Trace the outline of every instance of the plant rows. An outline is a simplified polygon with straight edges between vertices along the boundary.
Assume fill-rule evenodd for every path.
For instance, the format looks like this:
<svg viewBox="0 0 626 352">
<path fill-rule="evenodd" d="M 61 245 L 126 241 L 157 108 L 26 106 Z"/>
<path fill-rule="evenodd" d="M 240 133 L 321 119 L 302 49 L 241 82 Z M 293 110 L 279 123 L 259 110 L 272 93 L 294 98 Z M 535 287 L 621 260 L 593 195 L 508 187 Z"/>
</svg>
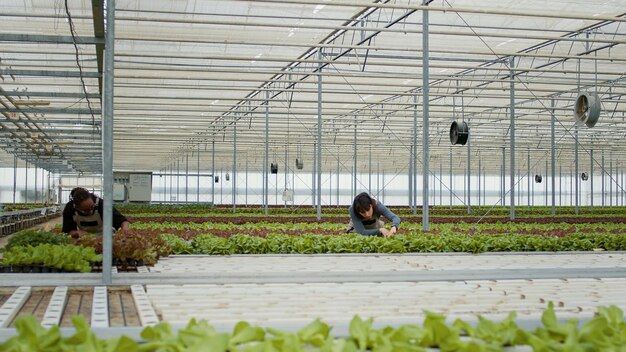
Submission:
<svg viewBox="0 0 626 352">
<path fill-rule="evenodd" d="M 192 216 L 184 212 L 190 209 L 206 211 L 207 207 L 191 206 L 130 206 L 142 211 L 155 208 L 157 216 L 132 217 L 131 230 L 113 236 L 113 263 L 121 268 L 155 264 L 160 256 L 166 256 L 170 254 L 214 254 L 218 255 L 251 253 L 260 254 L 305 253 L 378 253 L 453 252 L 555 251 L 626 250 L 626 227 L 622 221 L 626 221 L 626 217 L 620 217 L 622 209 L 612 208 L 616 215 L 581 223 L 556 222 L 542 223 L 531 217 L 531 222 L 486 221 L 477 223 L 473 217 L 439 218 L 441 222 L 433 222 L 428 232 L 423 232 L 421 224 L 416 218 L 403 218 L 399 233 L 391 238 L 371 237 L 345 233 L 347 228 L 347 215 L 322 218 L 319 222 L 314 216 L 263 216 L 258 208 L 246 208 L 248 214 L 240 214 L 236 217 L 225 214 L 231 209 L 221 208 L 208 208 L 212 215 Z M 35 265 L 41 265 L 45 261 L 56 261 L 58 249 L 51 250 L 49 258 L 40 258 L 42 251 L 21 250 L 38 258 L 24 259 L 10 250 L 14 248 L 35 248 L 44 244 L 63 247 L 70 244 L 91 248 L 98 254 L 102 254 L 102 238 L 88 234 L 75 240 L 61 233 L 58 227 L 55 233 L 40 231 L 22 231 L 11 238 L 6 246 L 5 266 L 31 265 L 10 262 L 24 260 Z M 68 254 L 65 259 L 76 263 L 62 262 L 52 266 L 74 271 L 86 271 L 86 265 Z M 161 210 L 170 210 L 166 217 Z M 271 210 L 285 211 L 284 207 Z M 575 218 L 582 222 L 588 218 Z"/>
<path fill-rule="evenodd" d="M 1 264 L 4 272 L 48 272 L 52 271 L 77 272 L 90 272 L 93 265 L 102 262 L 102 256 L 97 254 L 93 248 L 80 246 L 68 245 L 41 244 L 36 246 L 14 246 L 4 252 Z"/>
<path fill-rule="evenodd" d="M 261 216 L 257 215 L 251 216 L 215 214 L 217 215 L 205 216 L 171 215 L 165 216 L 129 216 L 130 222 L 183 223 L 203 223 L 210 222 L 239 224 L 250 223 L 285 222 L 300 223 L 331 222 L 341 224 L 347 224 L 349 220 L 348 215 L 340 216 L 326 216 L 319 220 L 314 216 Z M 576 216 L 574 217 L 559 217 L 545 218 L 541 217 L 531 218 L 521 218 L 511 221 L 506 217 L 492 217 L 488 218 L 472 217 L 430 217 L 428 222 L 432 224 L 455 223 L 486 224 L 509 223 L 535 223 L 540 224 L 563 223 L 581 224 L 588 223 L 611 223 L 626 224 L 626 217 L 602 217 L 598 216 L 590 217 L 584 217 Z M 421 217 L 407 217 L 401 216 L 403 223 L 421 223 Z"/>
<path fill-rule="evenodd" d="M 265 216 L 265 209 L 260 206 L 237 206 L 236 213 L 232 214 L 232 206 L 211 206 L 207 204 L 172 205 L 115 205 L 119 210 L 128 215 L 135 216 L 172 215 L 171 214 L 204 216 L 218 214 L 235 217 L 242 216 Z M 578 215 L 576 215 L 575 207 L 556 207 L 556 217 L 565 216 L 577 216 L 589 217 L 593 216 L 626 217 L 626 207 L 610 207 L 579 207 Z M 309 206 L 294 207 L 270 206 L 267 211 L 269 215 L 293 216 L 304 215 L 310 216 L 316 213 L 316 209 Z M 436 217 L 467 217 L 467 207 L 461 206 L 448 207 L 444 206 L 436 206 L 429 209 L 429 215 Z M 509 217 L 509 208 L 500 206 L 494 207 L 481 207 L 473 206 L 470 216 L 479 217 Z M 528 217 L 551 217 L 551 207 L 539 206 L 534 207 L 516 206 L 516 215 L 521 218 Z M 412 216 L 421 217 L 421 207 L 417 207 L 416 211 L 408 207 L 400 207 L 388 206 L 392 211 L 402 217 L 408 217 Z M 322 217 L 329 216 L 347 216 L 347 206 L 342 207 L 332 206 L 322 206 Z"/>
<path fill-rule="evenodd" d="M 527 235 L 473 235 L 469 236 L 447 235 L 398 235 L 388 238 L 350 234 L 341 236 L 304 234 L 299 236 L 293 236 L 278 234 L 269 234 L 264 237 L 244 234 L 237 234 L 227 237 L 223 237 L 207 234 L 197 235 L 189 241 L 173 234 L 160 235 L 170 246 L 172 254 L 194 254 L 217 255 L 244 254 L 312 254 L 335 253 L 405 253 L 458 252 L 480 253 L 484 252 L 565 251 L 622 250 L 626 250 L 626 235 L 599 235 L 579 234 L 562 237 L 546 237 Z"/>
<path fill-rule="evenodd" d="M 267 232 L 277 232 L 293 234 L 305 233 L 336 234 L 346 233 L 347 225 L 342 223 L 320 222 L 313 222 L 295 223 L 290 221 L 284 222 L 243 222 L 239 223 L 213 221 L 209 219 L 202 223 L 190 222 L 186 223 L 178 222 L 133 222 L 133 230 L 158 230 L 169 231 L 173 230 L 182 231 L 186 230 L 202 232 L 211 231 L 225 231 L 229 232 L 236 231 L 242 232 L 260 230 Z M 603 233 L 626 234 L 626 225 L 610 223 L 593 223 L 579 224 L 557 223 L 544 224 L 510 223 L 476 224 L 462 222 L 457 224 L 452 223 L 444 224 L 434 224 L 429 228 L 429 233 L 436 234 L 474 234 L 478 233 L 485 234 L 533 234 L 537 235 L 546 234 L 562 236 L 577 233 Z M 401 233 L 423 234 L 421 223 L 403 222 L 401 226 Z"/>
</svg>

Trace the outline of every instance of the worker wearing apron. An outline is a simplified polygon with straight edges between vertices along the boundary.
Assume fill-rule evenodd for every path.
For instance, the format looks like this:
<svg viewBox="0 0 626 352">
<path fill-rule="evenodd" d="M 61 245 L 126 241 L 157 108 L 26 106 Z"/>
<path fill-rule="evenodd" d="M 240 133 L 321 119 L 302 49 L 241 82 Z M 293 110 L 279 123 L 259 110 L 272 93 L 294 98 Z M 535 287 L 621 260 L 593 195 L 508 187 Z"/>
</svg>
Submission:
<svg viewBox="0 0 626 352">
<path fill-rule="evenodd" d="M 85 189 L 79 187 L 73 189 L 70 194 L 70 201 L 67 203 L 63 212 L 63 232 L 75 237 L 90 233 L 102 235 L 103 231 L 103 223 L 102 219 L 103 207 L 103 200 Z M 121 229 L 123 231 L 129 228 L 129 221 L 120 212 L 113 208 L 113 226 L 116 231 Z"/>
</svg>

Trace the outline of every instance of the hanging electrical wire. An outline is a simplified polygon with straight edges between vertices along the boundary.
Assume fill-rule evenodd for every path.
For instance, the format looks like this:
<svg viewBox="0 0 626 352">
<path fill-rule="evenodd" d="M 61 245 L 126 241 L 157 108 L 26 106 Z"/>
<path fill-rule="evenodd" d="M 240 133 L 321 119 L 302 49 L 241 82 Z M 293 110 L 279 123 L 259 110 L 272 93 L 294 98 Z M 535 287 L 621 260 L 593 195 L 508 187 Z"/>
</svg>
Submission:
<svg viewBox="0 0 626 352">
<path fill-rule="evenodd" d="M 65 13 L 66 13 L 72 39 L 73 44 L 75 51 L 75 55 L 76 63 L 78 67 L 81 84 L 87 103 L 92 119 L 92 125 L 96 131 L 97 130 L 97 126 L 95 122 L 95 116 L 89 96 L 87 90 L 84 78 L 83 70 L 81 65 L 79 55 L 80 55 L 76 39 L 76 33 L 74 25 L 68 4 L 68 0 L 64 0 L 65 8 Z"/>
</svg>

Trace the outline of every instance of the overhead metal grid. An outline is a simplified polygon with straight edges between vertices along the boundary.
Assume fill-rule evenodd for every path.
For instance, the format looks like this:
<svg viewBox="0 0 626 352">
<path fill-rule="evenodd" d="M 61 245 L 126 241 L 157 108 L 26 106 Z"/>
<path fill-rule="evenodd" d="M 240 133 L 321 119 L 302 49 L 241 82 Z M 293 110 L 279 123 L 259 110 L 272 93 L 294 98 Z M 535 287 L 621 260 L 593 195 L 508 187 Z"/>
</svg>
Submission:
<svg viewBox="0 0 626 352">
<path fill-rule="evenodd" d="M 235 137 L 238 168 L 263 169 L 266 142 L 270 155 L 282 159 L 287 148 L 287 158 L 313 160 L 319 113 L 321 117 L 322 170 L 352 170 L 354 146 L 372 148 L 372 161 L 390 174 L 407 174 L 414 133 L 418 145 L 422 145 L 422 11 L 429 10 L 429 135 L 431 167 L 449 163 L 449 153 L 466 155 L 465 147 L 449 145 L 448 134 L 453 120 L 466 121 L 470 127 L 471 155 L 480 156 L 485 173 L 497 174 L 502 164 L 502 147 L 509 148 L 511 87 L 514 87 L 516 150 L 518 161 L 532 152 L 532 163 L 541 167 L 551 154 L 551 111 L 556 115 L 556 154 L 564 170 L 574 169 L 575 137 L 574 106 L 580 92 L 595 92 L 601 100 L 601 112 L 595 128 L 578 127 L 579 154 L 586 155 L 592 149 L 616 161 L 626 160 L 626 108 L 620 103 L 626 89 L 624 68 L 626 35 L 625 1 L 599 1 L 592 6 L 582 1 L 504 1 L 481 3 L 465 0 L 431 1 L 426 4 L 413 1 L 157 1 L 142 2 L 116 0 L 113 168 L 117 170 L 162 170 L 197 152 L 202 170 L 210 166 L 214 142 L 216 168 L 230 169 L 233 164 Z M 13 165 L 12 154 L 52 171 L 102 172 L 101 112 L 104 35 L 104 1 L 70 0 L 64 2 L 3 0 L 0 9 L 0 146 L 7 154 L 0 158 L 3 165 Z M 454 167 L 465 168 L 464 158 L 456 159 Z M 270 126 L 265 139 L 266 113 Z M 413 116 L 419 117 L 414 131 Z"/>
</svg>

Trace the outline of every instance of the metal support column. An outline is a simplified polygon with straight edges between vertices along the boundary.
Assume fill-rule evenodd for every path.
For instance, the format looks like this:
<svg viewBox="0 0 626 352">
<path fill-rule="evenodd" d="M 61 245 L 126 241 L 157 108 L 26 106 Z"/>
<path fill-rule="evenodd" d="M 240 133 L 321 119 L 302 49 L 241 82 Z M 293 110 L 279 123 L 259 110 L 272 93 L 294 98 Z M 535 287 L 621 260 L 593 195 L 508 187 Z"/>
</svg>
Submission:
<svg viewBox="0 0 626 352">
<path fill-rule="evenodd" d="M 515 220 L 515 75 L 514 77 L 515 60 L 513 56 L 510 60 L 510 136 L 510 156 L 511 154 L 510 161 L 510 220 Z"/>
<path fill-rule="evenodd" d="M 614 174 L 615 176 L 614 181 L 615 179 L 615 197 L 616 195 L 615 202 L 615 206 L 619 206 L 619 165 L 617 162 Z"/>
<path fill-rule="evenodd" d="M 173 182 L 174 174 L 173 167 L 173 163 L 171 163 L 170 166 L 169 188 L 169 197 L 168 201 L 170 202 L 172 201 L 173 191 Z"/>
<path fill-rule="evenodd" d="M 340 204 L 340 150 L 338 145 L 337 150 L 337 169 L 336 196 L 336 201 L 338 207 Z"/>
<path fill-rule="evenodd" d="M 185 154 L 186 160 L 186 164 L 185 183 L 185 202 L 188 203 L 188 199 L 189 179 L 189 157 L 188 153 Z"/>
<path fill-rule="evenodd" d="M 108 0 L 106 8 L 105 54 L 104 63 L 104 81 L 102 131 L 103 163 L 102 167 L 103 171 L 103 212 L 102 216 L 103 226 L 103 256 L 102 279 L 103 284 L 108 285 L 112 283 L 112 234 L 113 224 L 112 220 L 113 182 L 113 146 L 114 80 L 114 71 L 115 17 L 115 11 L 116 7 L 115 0 Z"/>
<path fill-rule="evenodd" d="M 501 180 L 502 188 L 502 206 L 506 206 L 506 160 L 505 147 L 502 147 L 502 176 Z M 513 173 L 512 169 L 510 173 Z"/>
<path fill-rule="evenodd" d="M 35 164 L 34 175 L 34 191 L 35 195 L 34 202 L 37 203 L 38 197 L 38 186 L 37 182 L 38 170 L 37 164 Z"/>
<path fill-rule="evenodd" d="M 482 168 L 481 163 L 481 157 L 479 153 L 478 170 L 478 206 L 480 207 L 482 203 L 481 202 L 481 172 Z"/>
<path fill-rule="evenodd" d="M 267 88 L 265 96 L 266 96 L 265 103 L 266 103 L 265 110 L 265 150 L 263 172 L 263 196 L 264 214 L 268 216 L 268 204 L 269 200 L 268 198 L 269 190 L 268 186 L 269 174 L 268 170 L 269 166 L 269 101 L 270 103 L 269 94 L 269 87 L 265 87 Z"/>
<path fill-rule="evenodd" d="M 315 208 L 316 204 L 316 181 L 317 159 L 317 144 L 315 141 L 313 144 L 313 161 L 311 175 L 311 203 L 312 207 Z"/>
<path fill-rule="evenodd" d="M 556 189 L 555 185 L 556 181 L 556 163 L 555 140 L 555 125 L 556 121 L 555 112 L 555 100 L 553 97 L 551 100 L 551 162 L 551 188 L 552 186 L 551 193 L 551 198 L 552 204 L 551 214 L 554 215 L 556 214 Z"/>
<path fill-rule="evenodd" d="M 429 186 L 428 178 L 429 172 L 429 91 L 429 11 L 423 9 L 422 12 L 423 16 L 422 25 L 423 28 L 422 33 L 422 69 L 423 81 L 422 85 L 423 93 L 423 140 L 422 144 L 423 154 L 423 188 L 422 225 L 423 231 L 429 231 L 429 198 L 428 200 Z M 423 0 L 422 5 L 428 5 L 427 1 Z"/>
<path fill-rule="evenodd" d="M 23 203 L 28 203 L 28 173 L 29 163 L 27 159 L 25 162 L 25 187 Z"/>
<path fill-rule="evenodd" d="M 594 163 L 593 152 L 593 148 L 591 148 L 590 151 L 590 170 L 589 174 L 590 186 L 590 195 L 591 193 L 590 204 L 592 208 L 594 205 L 594 174 L 594 168 L 593 170 Z"/>
<path fill-rule="evenodd" d="M 521 187 L 521 182 L 517 182 L 517 205 L 520 205 L 522 200 L 521 197 L 522 190 Z M 516 176 L 517 175 L 521 175 L 521 171 L 519 167 L 518 167 Z"/>
<path fill-rule="evenodd" d="M 368 193 L 373 194 L 372 189 L 372 148 L 370 144 L 369 148 L 369 152 L 368 171 Z"/>
<path fill-rule="evenodd" d="M 467 215 L 471 214 L 471 160 L 471 139 L 468 135 L 467 146 L 467 181 L 466 179 L 467 185 Z"/>
<path fill-rule="evenodd" d="M 414 183 L 416 171 L 415 158 L 416 149 L 417 141 L 417 100 L 417 95 L 413 95 L 413 118 L 412 141 L 409 156 L 409 173 L 408 177 L 409 189 L 409 207 L 413 210 L 413 214 L 416 214 L 417 211 L 415 201 L 414 203 L 416 190 L 414 188 Z"/>
<path fill-rule="evenodd" d="M 453 183 L 452 164 L 452 148 L 449 148 L 449 177 L 450 181 L 449 188 L 449 205 L 450 209 L 452 208 L 453 194 Z"/>
<path fill-rule="evenodd" d="M 537 183 L 533 182 L 532 183 L 532 195 L 531 200 L 533 207 L 535 204 L 535 184 Z"/>
<path fill-rule="evenodd" d="M 287 145 L 285 146 L 284 165 L 284 191 L 287 191 L 288 185 L 288 150 L 289 146 Z M 285 209 L 287 206 L 287 200 L 285 199 L 283 199 Z"/>
<path fill-rule="evenodd" d="M 359 193 L 357 189 L 357 175 L 358 171 L 357 162 L 357 146 L 358 142 L 357 133 L 357 117 L 355 114 L 354 119 L 354 128 L 353 157 L 354 164 L 353 165 L 353 174 L 352 183 L 353 187 L 352 198 L 353 198 Z"/>
<path fill-rule="evenodd" d="M 17 203 L 16 202 L 16 188 L 17 174 L 18 160 L 17 155 L 14 155 L 13 175 L 13 204 Z"/>
<path fill-rule="evenodd" d="M 621 195 L 622 206 L 624 206 L 624 195 L 626 192 L 624 190 L 624 171 L 622 168 L 622 186 L 619 188 L 622 190 Z"/>
<path fill-rule="evenodd" d="M 601 206 L 604 207 L 605 205 L 605 165 L 604 150 L 602 150 L 601 161 L 602 165 L 601 166 Z"/>
<path fill-rule="evenodd" d="M 317 103 L 317 111 L 318 113 L 317 124 L 317 185 L 318 183 L 317 190 L 317 220 L 321 220 L 321 190 L 322 184 L 321 180 L 322 174 L 322 147 L 321 149 L 322 141 L 322 74 L 321 76 L 323 66 L 322 62 L 323 58 L 321 47 L 318 51 L 318 58 L 320 62 L 318 70 Z"/>
<path fill-rule="evenodd" d="M 200 203 L 200 143 L 198 143 L 197 152 L 197 203 Z"/>
<path fill-rule="evenodd" d="M 417 144 L 414 149 L 413 158 L 413 162 L 414 166 L 413 171 L 414 169 L 413 180 L 413 203 L 415 207 L 414 213 L 418 212 L 417 211 L 418 195 L 417 189 L 418 189 L 417 175 L 418 177 L 417 170 Z"/>
<path fill-rule="evenodd" d="M 546 201 L 546 208 L 548 205 L 548 176 L 550 173 L 548 171 L 548 160 L 546 160 L 546 180 L 545 185 L 547 186 L 543 189 L 545 189 Z"/>
<path fill-rule="evenodd" d="M 562 177 L 563 179 L 562 172 L 562 166 L 560 163 L 559 168 L 559 206 L 562 206 Z"/>
<path fill-rule="evenodd" d="M 443 205 L 442 201 L 443 183 L 442 162 L 441 164 L 440 162 L 439 179 L 439 205 L 441 206 Z"/>
<path fill-rule="evenodd" d="M 45 200 L 46 204 L 53 202 L 53 200 L 49 198 L 49 193 L 51 189 L 50 181 L 51 175 L 50 171 L 48 171 L 46 177 Z"/>
<path fill-rule="evenodd" d="M 527 204 L 529 208 L 531 205 L 531 194 L 530 190 L 531 186 L 531 178 L 532 178 L 530 166 L 530 149 L 528 149 L 527 160 Z"/>
<path fill-rule="evenodd" d="M 612 155 L 610 156 L 609 167 L 609 206 L 613 207 L 613 197 L 612 199 L 613 193 L 613 182 L 614 184 L 613 177 L 613 168 Z"/>
<path fill-rule="evenodd" d="M 215 178 L 216 174 L 215 169 L 215 142 L 213 139 L 212 143 L 211 172 L 212 177 L 211 184 L 211 201 L 213 207 L 215 204 Z"/>
<path fill-rule="evenodd" d="M 573 180 L 572 171 L 570 168 L 570 206 L 573 206 L 574 204 L 573 196 L 574 196 L 573 184 Z"/>
<path fill-rule="evenodd" d="M 235 116 L 233 123 L 233 157 L 232 176 L 231 180 L 232 186 L 232 212 L 236 214 L 236 198 L 237 194 L 236 190 L 237 184 L 236 179 L 237 181 L 237 123 L 237 119 Z"/>
<path fill-rule="evenodd" d="M 577 122 L 574 127 L 575 129 L 574 133 L 575 135 L 575 165 L 574 178 L 572 181 L 575 185 L 575 215 L 579 215 L 579 183 L 578 179 L 579 171 L 579 142 L 578 133 L 579 127 Z"/>
<path fill-rule="evenodd" d="M 41 192 L 42 202 L 43 204 L 47 204 L 48 203 L 46 199 L 47 198 L 46 196 L 47 192 L 45 192 L 45 188 L 44 186 L 46 177 L 45 176 L 45 171 L 42 167 L 41 172 Z"/>
</svg>

